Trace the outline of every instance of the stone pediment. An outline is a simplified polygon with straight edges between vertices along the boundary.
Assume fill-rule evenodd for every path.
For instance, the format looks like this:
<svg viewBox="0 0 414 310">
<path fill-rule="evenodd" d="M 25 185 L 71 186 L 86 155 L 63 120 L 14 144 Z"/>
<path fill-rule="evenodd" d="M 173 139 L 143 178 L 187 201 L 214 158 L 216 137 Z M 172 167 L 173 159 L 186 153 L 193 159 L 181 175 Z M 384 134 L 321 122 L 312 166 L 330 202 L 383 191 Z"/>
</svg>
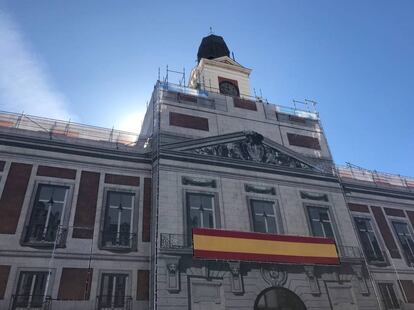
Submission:
<svg viewBox="0 0 414 310">
<path fill-rule="evenodd" d="M 223 57 L 219 57 L 212 60 L 223 63 L 240 67 L 244 68 L 243 66 L 234 60 L 227 56 L 221 56 Z"/>
<path fill-rule="evenodd" d="M 300 156 L 282 146 L 276 143 L 266 139 L 261 135 L 255 132 L 250 131 L 236 134 L 226 135 L 219 137 L 199 139 L 181 143 L 170 148 L 179 151 L 205 156 L 211 156 L 257 163 L 289 168 L 305 169 L 312 171 L 321 171 Z"/>
</svg>

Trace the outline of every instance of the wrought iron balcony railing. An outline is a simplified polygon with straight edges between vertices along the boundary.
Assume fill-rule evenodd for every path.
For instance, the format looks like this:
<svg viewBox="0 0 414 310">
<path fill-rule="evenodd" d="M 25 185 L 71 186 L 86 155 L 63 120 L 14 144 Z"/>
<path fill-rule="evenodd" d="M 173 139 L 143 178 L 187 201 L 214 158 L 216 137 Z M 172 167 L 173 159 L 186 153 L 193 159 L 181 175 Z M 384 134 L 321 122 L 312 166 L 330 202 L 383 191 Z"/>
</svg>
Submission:
<svg viewBox="0 0 414 310">
<path fill-rule="evenodd" d="M 182 234 L 161 233 L 160 238 L 160 248 L 164 250 L 189 249 L 191 247 L 191 243 L 186 235 Z"/>
<path fill-rule="evenodd" d="M 127 296 L 99 295 L 101 296 L 97 296 L 96 309 L 99 310 L 131 310 L 132 308 L 132 298 L 131 296 Z"/>
<path fill-rule="evenodd" d="M 67 228 L 59 225 L 51 226 L 39 225 L 35 224 L 33 225 L 26 226 L 26 232 L 25 237 L 23 243 L 27 245 L 39 246 L 52 247 L 55 245 L 58 247 L 64 247 L 67 235 Z"/>
<path fill-rule="evenodd" d="M 136 243 L 137 239 L 137 233 L 121 232 L 103 231 L 102 234 L 101 244 L 103 248 L 117 249 L 121 250 L 132 249 Z"/>
<path fill-rule="evenodd" d="M 363 254 L 360 248 L 356 246 L 351 246 L 337 245 L 338 253 L 342 261 L 343 260 L 363 260 L 364 258 Z"/>
<path fill-rule="evenodd" d="M 50 296 L 40 295 L 12 295 L 12 296 L 9 309 L 12 310 L 51 310 L 51 305 L 52 299 Z"/>
</svg>

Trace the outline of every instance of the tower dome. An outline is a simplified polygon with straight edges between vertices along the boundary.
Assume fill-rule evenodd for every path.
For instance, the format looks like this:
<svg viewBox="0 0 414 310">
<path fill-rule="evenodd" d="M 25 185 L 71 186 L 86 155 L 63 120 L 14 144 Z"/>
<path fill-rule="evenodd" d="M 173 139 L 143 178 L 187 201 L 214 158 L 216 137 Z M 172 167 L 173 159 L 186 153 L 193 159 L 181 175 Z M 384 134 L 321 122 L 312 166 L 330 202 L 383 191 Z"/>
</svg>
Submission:
<svg viewBox="0 0 414 310">
<path fill-rule="evenodd" d="M 200 58 L 212 59 L 224 56 L 230 56 L 230 52 L 223 38 L 223 37 L 212 34 L 203 38 L 198 50 L 197 56 L 198 62 L 202 59 Z"/>
</svg>

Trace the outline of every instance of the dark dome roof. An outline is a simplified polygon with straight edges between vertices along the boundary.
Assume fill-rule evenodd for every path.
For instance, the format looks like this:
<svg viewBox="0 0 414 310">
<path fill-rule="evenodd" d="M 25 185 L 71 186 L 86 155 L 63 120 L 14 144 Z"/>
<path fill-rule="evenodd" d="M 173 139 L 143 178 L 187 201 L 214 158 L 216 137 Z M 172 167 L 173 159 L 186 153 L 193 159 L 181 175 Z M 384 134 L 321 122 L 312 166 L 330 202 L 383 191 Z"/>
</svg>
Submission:
<svg viewBox="0 0 414 310">
<path fill-rule="evenodd" d="M 213 59 L 216 58 L 224 56 L 230 56 L 230 52 L 223 38 L 223 37 L 212 34 L 208 36 L 203 38 L 198 50 L 197 57 L 199 62 L 201 58 Z"/>
</svg>

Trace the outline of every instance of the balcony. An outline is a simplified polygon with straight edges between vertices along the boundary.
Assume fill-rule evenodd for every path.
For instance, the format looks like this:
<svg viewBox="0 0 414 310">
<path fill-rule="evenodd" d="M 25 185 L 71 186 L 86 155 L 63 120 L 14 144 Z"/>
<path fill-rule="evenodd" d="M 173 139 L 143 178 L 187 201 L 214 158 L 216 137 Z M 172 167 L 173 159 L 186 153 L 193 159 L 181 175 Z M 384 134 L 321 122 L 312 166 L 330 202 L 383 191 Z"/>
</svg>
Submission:
<svg viewBox="0 0 414 310">
<path fill-rule="evenodd" d="M 67 228 L 60 226 L 31 225 L 25 227 L 26 232 L 25 237 L 23 241 L 23 245 L 31 246 L 36 247 L 64 247 L 67 235 Z"/>
<path fill-rule="evenodd" d="M 51 308 L 51 303 L 52 299 L 50 296 L 40 295 L 12 295 L 12 297 L 9 309 L 12 310 L 30 310 L 34 309 L 39 310 L 50 310 Z"/>
<path fill-rule="evenodd" d="M 134 246 L 137 241 L 137 234 L 135 233 L 124 232 L 102 231 L 101 234 L 102 237 L 101 246 L 104 249 L 122 251 L 128 251 L 133 250 Z"/>
<path fill-rule="evenodd" d="M 96 309 L 99 310 L 131 310 L 132 308 L 132 297 L 130 296 L 121 296 L 103 295 L 99 295 L 101 296 L 97 296 Z"/>
<path fill-rule="evenodd" d="M 177 253 L 188 254 L 192 253 L 192 250 L 191 241 L 189 237 L 183 234 L 179 234 L 161 233 L 160 238 L 160 250 L 163 252 L 168 252 Z"/>
<path fill-rule="evenodd" d="M 337 245 L 338 252 L 341 262 L 346 262 L 351 263 L 360 262 L 364 260 L 364 257 L 362 252 L 360 248 L 355 246 L 351 246 Z"/>
</svg>

